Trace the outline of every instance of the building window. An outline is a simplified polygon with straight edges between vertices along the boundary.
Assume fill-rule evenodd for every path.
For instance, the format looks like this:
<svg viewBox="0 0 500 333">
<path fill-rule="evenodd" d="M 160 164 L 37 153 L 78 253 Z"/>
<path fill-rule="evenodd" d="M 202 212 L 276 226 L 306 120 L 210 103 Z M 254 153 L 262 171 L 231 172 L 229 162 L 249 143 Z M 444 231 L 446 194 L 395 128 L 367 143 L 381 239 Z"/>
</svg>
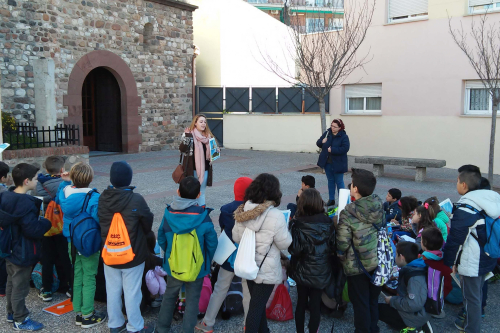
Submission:
<svg viewBox="0 0 500 333">
<path fill-rule="evenodd" d="M 428 0 L 389 0 L 389 7 L 388 22 L 398 22 L 416 20 L 422 19 L 428 17 Z"/>
<path fill-rule="evenodd" d="M 500 11 L 500 1 L 498 2 L 494 0 L 469 0 L 469 13 L 485 13 L 486 11 L 490 12 L 495 11 Z"/>
<path fill-rule="evenodd" d="M 328 30 L 342 30 L 343 28 L 343 19 L 341 18 L 329 18 L 328 21 Z"/>
<path fill-rule="evenodd" d="M 320 32 L 325 30 L 324 22 L 324 18 L 306 18 L 306 33 L 309 33 Z"/>
<path fill-rule="evenodd" d="M 381 113 L 382 107 L 381 108 L 382 98 L 382 84 L 357 84 L 355 85 L 345 85 L 346 109 L 345 113 Z"/>
<path fill-rule="evenodd" d="M 481 81 L 466 81 L 465 106 L 465 114 L 492 114 L 492 97 Z"/>
</svg>

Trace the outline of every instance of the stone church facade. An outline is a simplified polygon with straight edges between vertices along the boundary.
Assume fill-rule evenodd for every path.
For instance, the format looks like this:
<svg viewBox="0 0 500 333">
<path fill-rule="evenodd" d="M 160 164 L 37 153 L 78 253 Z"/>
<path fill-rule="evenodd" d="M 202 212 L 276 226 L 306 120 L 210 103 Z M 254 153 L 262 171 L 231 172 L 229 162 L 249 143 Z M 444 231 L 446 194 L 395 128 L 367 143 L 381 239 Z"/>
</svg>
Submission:
<svg viewBox="0 0 500 333">
<path fill-rule="evenodd" d="M 79 125 L 81 140 L 93 150 L 132 152 L 158 150 L 165 148 L 176 148 L 180 135 L 192 118 L 193 79 L 192 66 L 194 46 L 192 13 L 197 7 L 180 1 L 172 0 L 0 0 L 0 61 L 2 104 L 2 111 L 13 115 L 18 122 L 30 122 L 40 126 L 53 126 L 58 123 Z"/>
</svg>

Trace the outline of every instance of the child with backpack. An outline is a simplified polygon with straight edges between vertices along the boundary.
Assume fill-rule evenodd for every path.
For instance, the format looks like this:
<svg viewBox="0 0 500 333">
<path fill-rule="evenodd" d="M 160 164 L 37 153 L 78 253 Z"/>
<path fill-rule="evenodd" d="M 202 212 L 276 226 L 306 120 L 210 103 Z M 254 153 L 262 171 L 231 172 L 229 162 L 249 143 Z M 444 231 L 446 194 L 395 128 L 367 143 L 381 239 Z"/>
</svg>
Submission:
<svg viewBox="0 0 500 333">
<path fill-rule="evenodd" d="M 430 316 L 425 312 L 425 305 L 427 298 L 426 266 L 422 258 L 418 258 L 419 251 L 416 244 L 409 242 L 399 242 L 397 246 L 397 252 L 396 263 L 401 269 L 399 273 L 398 286 L 397 290 L 398 296 L 393 296 L 385 297 L 385 303 L 378 303 L 379 319 L 395 329 L 407 332 L 424 333 L 434 332 L 428 320 Z"/>
<path fill-rule="evenodd" d="M 296 331 L 300 333 L 304 332 L 306 306 L 310 310 L 309 332 L 317 332 L 320 324 L 320 311 L 322 292 L 331 282 L 332 274 L 331 257 L 334 251 L 335 235 L 335 229 L 331 219 L 325 215 L 324 204 L 320 193 L 314 189 L 305 189 L 299 198 L 296 216 L 290 223 L 292 242 L 288 250 L 291 255 L 290 266 L 291 277 L 297 284 L 298 300 L 295 315 Z"/>
<path fill-rule="evenodd" d="M 7 191 L 0 193 L 0 256 L 6 260 L 6 269 L 8 274 L 6 291 L 7 305 L 7 322 L 12 323 L 14 330 L 35 331 L 42 329 L 44 325 L 30 319 L 28 310 L 25 304 L 25 299 L 30 290 L 30 279 L 33 266 L 40 260 L 41 246 L 41 240 L 43 236 L 51 227 L 51 222 L 40 216 L 41 200 L 25 193 L 36 188 L 37 181 L 36 176 L 38 168 L 30 164 L 20 163 L 13 169 L 12 174 L 15 186 Z"/>
<path fill-rule="evenodd" d="M 441 231 L 437 228 L 433 227 L 434 228 L 429 228 L 423 231 L 421 237 L 422 248 L 423 252 L 422 257 L 425 263 L 429 268 L 440 272 L 441 275 L 444 276 L 443 295 L 443 300 L 451 292 L 452 288 L 451 268 L 443 264 L 443 252 L 441 251 L 444 241 Z M 436 318 L 445 318 L 445 313 L 443 309 L 439 315 L 430 314 Z M 440 288 L 436 286 L 438 290 Z"/>
<path fill-rule="evenodd" d="M 336 235 L 338 256 L 342 263 L 347 278 L 349 299 L 353 303 L 355 332 L 378 332 L 378 298 L 382 288 L 373 284 L 371 279 L 368 275 L 372 276 L 379 264 L 378 255 L 378 230 L 386 226 L 385 215 L 381 198 L 373 193 L 376 186 L 376 179 L 372 172 L 361 169 L 352 169 L 352 177 L 351 194 L 356 200 L 345 207 L 340 214 Z"/>
<path fill-rule="evenodd" d="M 432 197 L 427 199 L 424 203 L 424 205 L 428 204 L 429 206 L 428 210 L 431 218 L 437 227 L 441 232 L 445 243 L 448 235 L 448 230 L 449 226 L 448 225 L 450 220 L 447 214 L 443 211 L 439 205 L 438 197 Z"/>
<path fill-rule="evenodd" d="M 154 331 L 154 327 L 145 327 L 140 308 L 142 296 L 141 285 L 146 261 L 150 254 L 148 249 L 146 235 L 151 232 L 154 216 L 143 197 L 139 194 L 133 192 L 135 187 L 130 186 L 132 180 L 133 172 L 129 164 L 124 161 L 113 162 L 110 171 L 110 186 L 104 191 L 99 198 L 98 212 L 102 241 L 104 245 L 102 256 L 105 264 L 104 269 L 106 281 L 108 324 L 111 333 L 118 333 L 123 331 L 149 333 Z M 128 325 L 125 320 L 122 311 L 122 293 L 124 294 Z"/>
<path fill-rule="evenodd" d="M 8 174 L 10 170 L 9 166 L 5 162 L 0 161 L 0 193 L 4 192 L 8 190 L 8 186 L 6 184 L 8 180 Z M 5 297 L 6 291 L 7 275 L 5 259 L 0 256 L 0 297 Z"/>
<path fill-rule="evenodd" d="M 94 172 L 91 166 L 83 162 L 79 162 L 72 166 L 71 171 L 61 174 L 62 180 L 56 198 L 56 203 L 60 205 L 63 213 L 63 234 L 67 239 L 69 243 L 70 258 L 73 264 L 73 295 L 72 299 L 73 307 L 76 317 L 75 324 L 84 328 L 89 328 L 103 323 L 108 315 L 95 312 L 94 301 L 96 286 L 96 278 L 99 262 L 101 244 L 98 211 L 98 203 L 100 194 L 89 186 L 93 179 Z M 81 237 L 84 233 L 95 238 L 93 239 L 86 237 L 84 241 Z M 92 229 L 83 230 L 92 225 Z M 85 214 L 85 220 L 81 219 Z M 76 246 L 81 247 L 76 250 Z M 78 244 L 74 243 L 79 240 Z"/>
<path fill-rule="evenodd" d="M 458 169 L 457 192 L 462 196 L 454 207 L 450 230 L 444 250 L 444 264 L 453 268 L 454 273 L 458 272 L 460 276 L 461 287 L 466 311 L 464 319 L 457 318 L 455 325 L 458 329 L 468 332 L 481 332 L 482 289 L 485 281 L 485 276 L 494 269 L 497 260 L 486 253 L 485 249 L 488 245 L 487 240 L 486 221 L 489 217 L 494 220 L 500 216 L 500 194 L 493 191 L 480 189 L 481 183 L 481 172 L 477 166 L 465 165 Z M 499 246 L 497 241 L 495 247 Z"/>
<path fill-rule="evenodd" d="M 45 216 L 51 222 L 52 226 L 50 230 L 46 233 L 42 241 L 42 257 L 41 261 L 42 267 L 42 287 L 39 292 L 39 297 L 44 301 L 52 301 L 53 267 L 56 266 L 57 275 L 60 282 L 58 291 L 62 293 L 67 293 L 68 298 L 72 296 L 69 294 L 70 286 L 71 263 L 68 252 L 68 244 L 67 240 L 62 233 L 63 225 L 63 216 L 60 206 L 55 203 L 55 199 L 59 186 L 62 181 L 61 174 L 65 172 L 64 167 L 65 161 L 62 156 L 49 156 L 45 161 L 45 168 L 48 174 L 39 174 L 37 186 L 34 195 L 43 197 L 43 201 Z"/>
<path fill-rule="evenodd" d="M 200 194 L 200 182 L 192 176 L 183 179 L 179 184 L 178 195 L 171 204 L 167 206 L 163 219 L 158 231 L 158 242 L 161 248 L 165 251 L 163 268 L 167 274 L 167 288 L 163 298 L 156 330 L 159 333 L 169 332 L 179 291 L 184 283 L 186 291 L 186 305 L 182 327 L 183 332 L 193 332 L 197 319 L 200 295 L 203 285 L 204 277 L 210 273 L 211 262 L 218 244 L 217 235 L 209 215 L 212 209 L 197 205 Z"/>
<path fill-rule="evenodd" d="M 216 317 L 226 296 L 235 275 L 234 269 L 227 260 L 221 265 L 217 278 L 204 319 L 196 325 L 196 329 L 207 333 L 212 332 Z M 232 242 L 232 230 L 235 223 L 233 213 L 244 201 L 245 191 L 252 182 L 252 179 L 247 177 L 239 177 L 234 184 L 234 201 L 222 206 L 219 218 L 219 224 L 221 228 L 221 233 L 223 230 Z M 245 308 L 245 316 L 249 308 Z M 243 303 L 247 305 L 249 303 Z"/>
</svg>

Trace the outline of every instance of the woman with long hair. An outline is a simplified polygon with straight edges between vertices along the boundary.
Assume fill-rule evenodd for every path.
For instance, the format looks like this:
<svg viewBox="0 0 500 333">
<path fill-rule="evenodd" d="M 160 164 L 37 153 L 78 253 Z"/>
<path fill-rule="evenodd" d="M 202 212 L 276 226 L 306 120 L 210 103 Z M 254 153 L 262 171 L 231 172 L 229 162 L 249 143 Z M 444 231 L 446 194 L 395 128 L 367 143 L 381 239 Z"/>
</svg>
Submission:
<svg viewBox="0 0 500 333">
<path fill-rule="evenodd" d="M 246 280 L 250 293 L 250 302 L 245 324 L 246 333 L 269 332 L 266 316 L 266 304 L 274 288 L 274 285 L 282 282 L 281 250 L 287 249 L 292 242 L 292 238 L 288 230 L 284 215 L 277 207 L 280 205 L 282 195 L 279 180 L 273 175 L 264 173 L 257 176 L 247 189 L 245 193 L 244 204 L 238 207 L 234 213 L 235 223 L 232 232 L 233 240 L 240 244 L 245 228 L 255 231 L 255 261 L 259 269 L 257 276 L 254 280 Z"/>
<path fill-rule="evenodd" d="M 341 119 L 334 119 L 331 124 L 330 128 L 319 138 L 316 144 L 321 150 L 317 165 L 324 169 L 327 177 L 328 183 L 329 199 L 327 203 L 327 206 L 335 205 L 335 192 L 341 189 L 345 188 L 343 177 L 348 170 L 348 162 L 347 153 L 350 148 L 350 142 L 345 130 L 345 125 Z"/>
<path fill-rule="evenodd" d="M 190 125 L 183 134 L 179 149 L 186 157 L 183 162 L 183 165 L 186 176 L 193 176 L 198 179 L 201 185 L 200 190 L 201 194 L 198 200 L 200 206 L 205 206 L 205 191 L 207 186 L 212 186 L 212 181 L 213 169 L 210 156 L 210 149 L 209 140 L 214 137 L 208 126 L 206 116 L 202 114 L 198 114 L 193 119 Z"/>
</svg>

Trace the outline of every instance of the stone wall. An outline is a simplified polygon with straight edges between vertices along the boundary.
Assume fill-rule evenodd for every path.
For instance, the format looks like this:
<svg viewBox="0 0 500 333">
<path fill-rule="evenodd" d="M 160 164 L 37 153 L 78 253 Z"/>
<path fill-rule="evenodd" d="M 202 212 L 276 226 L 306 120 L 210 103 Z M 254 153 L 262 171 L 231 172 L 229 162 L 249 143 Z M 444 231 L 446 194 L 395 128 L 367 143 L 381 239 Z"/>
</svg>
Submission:
<svg viewBox="0 0 500 333">
<path fill-rule="evenodd" d="M 33 62 L 41 58 L 53 59 L 55 64 L 55 96 L 58 122 L 68 115 L 68 111 L 63 105 L 63 96 L 67 93 L 69 77 L 75 64 L 85 55 L 95 50 L 107 50 L 119 55 L 129 67 L 135 79 L 141 103 L 139 114 L 143 119 L 139 129 L 142 136 L 141 151 L 157 150 L 176 147 L 181 133 L 192 118 L 192 76 L 193 32 L 192 11 L 195 7 L 171 0 L 0 0 L 0 63 L 3 111 L 13 114 L 18 121 L 36 122 L 35 86 Z"/>
<path fill-rule="evenodd" d="M 20 163 L 28 163 L 37 165 L 42 169 L 44 169 L 44 165 L 45 159 L 49 156 L 56 155 L 63 156 L 66 160 L 65 168 L 68 172 L 73 164 L 80 162 L 89 163 L 89 151 L 87 146 L 68 146 L 66 147 L 39 148 L 16 150 L 7 150 L 2 153 L 3 160 L 11 169 Z"/>
</svg>

